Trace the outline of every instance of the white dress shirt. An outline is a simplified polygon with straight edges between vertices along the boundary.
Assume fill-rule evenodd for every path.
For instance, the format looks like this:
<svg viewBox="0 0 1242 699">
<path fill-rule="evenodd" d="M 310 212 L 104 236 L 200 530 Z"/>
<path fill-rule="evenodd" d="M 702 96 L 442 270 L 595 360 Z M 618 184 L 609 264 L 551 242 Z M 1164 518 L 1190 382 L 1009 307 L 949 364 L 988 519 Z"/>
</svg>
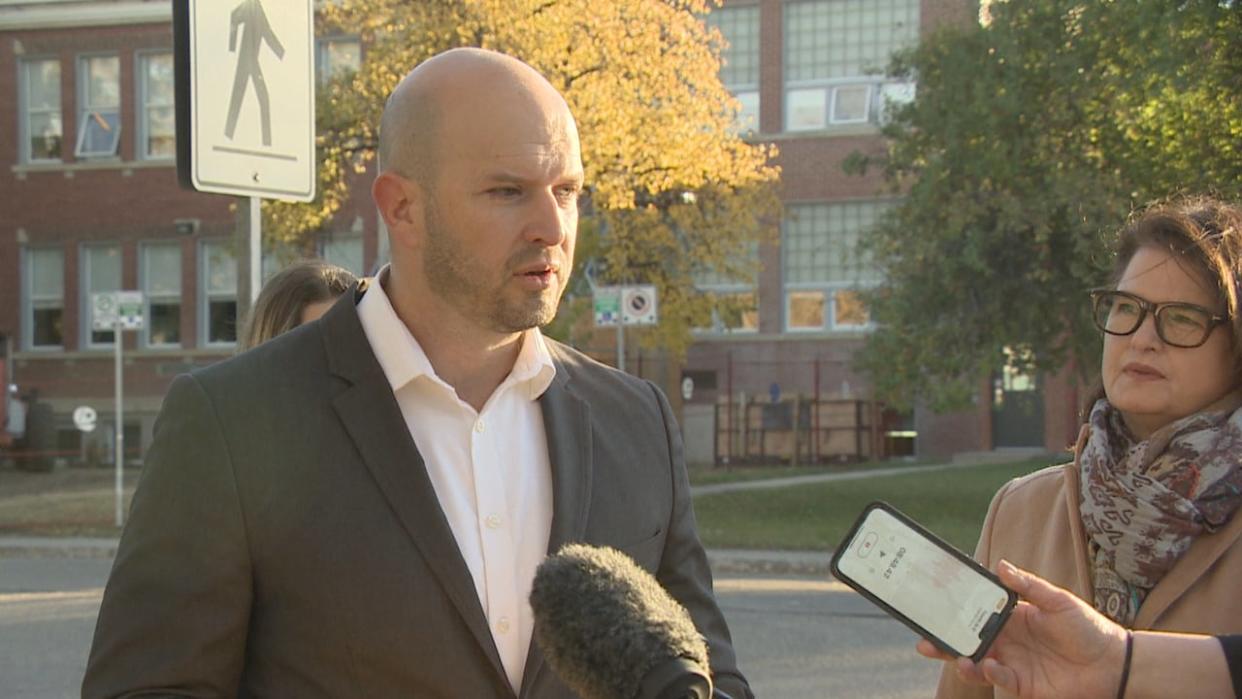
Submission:
<svg viewBox="0 0 1242 699">
<path fill-rule="evenodd" d="M 542 413 L 537 400 L 552 382 L 556 370 L 538 328 L 526 331 L 513 369 L 478 412 L 437 375 L 424 351 L 397 315 L 379 281 L 388 278 L 386 267 L 369 287 L 357 308 L 360 320 L 371 347 L 390 384 L 411 435 L 423 459 L 437 497 L 471 575 L 507 676 L 515 691 L 519 693 L 533 628 L 533 614 L 528 601 L 535 570 L 546 556 L 552 517 L 551 472 Z"/>
</svg>

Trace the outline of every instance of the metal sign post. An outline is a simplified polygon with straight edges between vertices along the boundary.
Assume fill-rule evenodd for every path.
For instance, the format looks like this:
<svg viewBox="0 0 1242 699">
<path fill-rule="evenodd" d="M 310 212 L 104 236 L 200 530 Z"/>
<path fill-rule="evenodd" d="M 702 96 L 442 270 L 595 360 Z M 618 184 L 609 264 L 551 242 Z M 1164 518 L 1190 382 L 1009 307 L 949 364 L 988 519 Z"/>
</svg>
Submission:
<svg viewBox="0 0 1242 699">
<path fill-rule="evenodd" d="M 124 450 L 123 413 L 123 397 L 122 324 L 118 314 L 114 321 L 115 369 L 114 377 L 115 385 L 115 429 L 114 446 L 115 468 L 115 521 L 118 528 L 122 527 L 124 522 L 123 501 L 123 472 Z"/>
<path fill-rule="evenodd" d="M 115 417 L 114 451 L 115 473 L 115 520 L 118 527 L 124 526 L 123 496 L 124 479 L 123 384 L 123 330 L 139 330 L 145 325 L 145 306 L 143 293 L 138 291 L 92 293 L 92 329 L 97 330 L 112 330 L 114 335 L 115 358 L 114 363 L 115 401 L 114 407 Z"/>
<path fill-rule="evenodd" d="M 595 325 L 599 327 L 616 327 L 617 368 L 625 372 L 626 356 L 626 347 L 625 326 L 630 325 L 650 326 L 658 324 L 657 296 L 655 285 L 640 285 L 636 286 L 593 286 L 593 293 Z"/>
<path fill-rule="evenodd" d="M 260 291 L 262 280 L 261 233 L 261 198 L 257 196 L 250 196 L 249 201 L 249 214 L 250 218 L 249 229 L 249 313 L 254 313 L 254 306 Z"/>
</svg>

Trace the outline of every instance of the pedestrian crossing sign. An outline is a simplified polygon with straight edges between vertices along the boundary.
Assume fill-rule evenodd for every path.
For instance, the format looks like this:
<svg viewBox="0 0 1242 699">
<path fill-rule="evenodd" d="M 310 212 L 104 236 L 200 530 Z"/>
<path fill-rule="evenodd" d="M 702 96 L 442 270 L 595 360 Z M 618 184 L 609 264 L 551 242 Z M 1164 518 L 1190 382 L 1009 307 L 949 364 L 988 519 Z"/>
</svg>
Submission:
<svg viewBox="0 0 1242 699">
<path fill-rule="evenodd" d="M 183 184 L 200 191 L 310 202 L 315 193 L 315 128 L 314 23 L 313 0 L 175 0 L 174 16 L 178 170 Z"/>
</svg>

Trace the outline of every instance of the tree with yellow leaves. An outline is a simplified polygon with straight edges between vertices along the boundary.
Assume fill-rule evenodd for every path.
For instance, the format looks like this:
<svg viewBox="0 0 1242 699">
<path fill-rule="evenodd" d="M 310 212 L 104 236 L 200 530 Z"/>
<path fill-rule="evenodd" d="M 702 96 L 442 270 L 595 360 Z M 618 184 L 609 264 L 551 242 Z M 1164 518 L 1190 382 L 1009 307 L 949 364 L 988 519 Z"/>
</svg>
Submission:
<svg viewBox="0 0 1242 699">
<path fill-rule="evenodd" d="M 721 35 L 702 21 L 714 3 L 708 0 L 431 0 L 341 0 L 320 10 L 320 28 L 358 34 L 365 48 L 361 69 L 322 88 L 318 103 L 319 196 L 310 204 L 265 203 L 265 228 L 286 239 L 298 239 L 330 222 L 375 156 L 380 112 L 389 93 L 404 74 L 424 59 L 455 46 L 479 46 L 516 56 L 539 70 L 563 93 L 578 121 L 586 178 L 577 264 L 592 262 L 597 283 L 655 284 L 660 292 L 661 324 L 641 339 L 680 358 L 691 341 L 690 327 L 706 324 L 716 299 L 693 291 L 694 276 L 709 271 L 750 280 L 753 242 L 774 231 L 779 217 L 773 147 L 745 142 L 733 126 L 738 106 L 719 80 Z M 561 335 L 590 308 L 589 288 L 580 272 L 552 332 Z"/>
</svg>

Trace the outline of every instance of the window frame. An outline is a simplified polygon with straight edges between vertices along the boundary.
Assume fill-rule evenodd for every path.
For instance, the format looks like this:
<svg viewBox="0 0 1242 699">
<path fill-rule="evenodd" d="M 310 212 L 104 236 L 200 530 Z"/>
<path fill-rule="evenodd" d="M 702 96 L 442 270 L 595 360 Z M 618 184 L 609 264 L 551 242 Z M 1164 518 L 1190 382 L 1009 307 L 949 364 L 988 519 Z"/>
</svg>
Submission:
<svg viewBox="0 0 1242 699">
<path fill-rule="evenodd" d="M 838 127 L 881 124 L 886 116 L 886 106 L 883 100 L 884 86 L 891 82 L 880 72 L 870 72 L 866 63 L 861 64 L 861 75 L 833 75 L 830 69 L 821 77 L 801 77 L 794 79 L 788 77 L 796 72 L 793 67 L 795 61 L 791 55 L 800 45 L 792 39 L 790 28 L 793 17 L 789 7 L 797 5 L 822 5 L 832 8 L 833 0 L 796 0 L 783 4 L 782 33 L 784 39 L 781 58 L 783 79 L 782 92 L 782 130 L 788 133 L 802 133 L 833 130 Z M 811 90 L 823 90 L 821 117 L 816 124 L 796 127 L 792 124 L 791 93 Z M 837 119 L 835 115 L 839 90 L 861 86 L 866 90 L 864 115 L 860 118 Z M 913 38 L 890 42 L 888 55 L 909 45 L 907 41 L 917 41 L 921 30 L 922 10 L 918 0 L 908 0 L 907 11 L 913 14 Z M 833 63 L 847 63 L 855 59 L 842 49 L 840 58 L 830 59 L 829 68 Z M 849 15 L 843 14 L 837 21 L 850 19 Z M 814 49 L 802 48 L 804 55 Z M 861 46 L 863 42 L 857 42 L 854 46 Z M 902 25 L 894 24 L 894 28 Z"/>
<path fill-rule="evenodd" d="M 348 43 L 358 45 L 358 60 L 359 64 L 355 71 L 360 70 L 365 54 L 360 36 L 348 34 L 334 34 L 329 36 L 317 37 L 315 41 L 315 63 L 314 67 L 317 84 L 321 86 L 326 85 L 336 78 L 328 69 L 328 48 L 331 44 Z"/>
<path fill-rule="evenodd" d="M 216 239 L 205 239 L 199 242 L 197 253 L 198 293 L 198 313 L 197 326 L 200 346 L 205 348 L 222 349 L 235 348 L 241 331 L 239 315 L 235 309 L 235 339 L 231 341 L 213 341 L 210 336 L 211 323 L 210 310 L 212 301 L 227 298 L 220 294 L 212 294 L 209 288 L 209 268 L 210 262 L 209 247 L 218 246 L 227 249 L 230 241 L 226 237 Z M 231 297 L 237 310 L 240 305 L 236 283 Z M 235 265 L 239 262 L 235 254 L 231 256 Z M 235 282 L 240 281 L 235 270 Z"/>
<path fill-rule="evenodd" d="M 90 160 L 119 159 L 121 134 L 123 129 L 122 116 L 123 97 L 121 93 L 121 62 L 119 53 L 111 52 L 78 54 L 76 61 L 75 81 L 76 85 L 76 132 L 74 155 L 77 159 Z M 90 83 L 89 65 L 92 60 L 114 58 L 117 63 L 116 79 L 117 101 L 115 108 L 115 132 L 112 137 L 110 149 L 104 150 L 85 151 L 83 147 L 86 141 L 87 129 L 91 122 L 87 115 L 95 112 L 102 113 L 109 110 L 94 108 L 89 99 Z"/>
<path fill-rule="evenodd" d="M 81 300 L 80 306 L 82 310 L 80 314 L 79 330 L 82 341 L 78 344 L 82 349 L 90 351 L 112 349 L 116 343 L 114 337 L 102 342 L 95 342 L 92 320 L 92 294 L 97 292 L 92 289 L 91 272 L 91 253 L 96 250 L 116 249 L 117 253 L 118 276 L 118 288 L 113 291 L 123 291 L 124 259 L 124 246 L 119 242 L 93 241 L 79 245 L 79 284 Z M 99 332 L 114 333 L 113 329 Z"/>
<path fill-rule="evenodd" d="M 791 334 L 833 332 L 866 332 L 872 330 L 876 327 L 868 312 L 868 322 L 861 324 L 839 322 L 838 317 L 838 306 L 836 294 L 840 292 L 851 292 L 858 293 L 874 288 L 879 284 L 832 282 L 804 283 L 787 285 L 783 291 L 785 310 L 784 331 Z M 792 296 L 797 293 L 810 293 L 821 293 L 823 300 L 823 323 L 818 326 L 793 326 L 790 320 L 792 316 Z"/>
<path fill-rule="evenodd" d="M 784 251 L 792 244 L 789 239 L 790 212 L 795 212 L 801 207 L 827 207 L 857 205 L 869 205 L 877 208 L 872 226 L 896 203 L 897 199 L 885 198 L 789 202 L 786 207 L 787 214 L 781 225 L 781 270 L 783 309 L 782 328 L 784 332 L 794 334 L 832 332 L 868 332 L 877 327 L 869 312 L 867 323 L 843 323 L 838 321 L 837 294 L 842 291 L 861 292 L 881 286 L 883 281 L 875 270 L 875 277 L 870 278 L 865 274 L 858 274 L 858 279 L 828 279 L 791 282 L 788 260 Z M 818 326 L 794 326 L 791 321 L 793 293 L 816 292 L 822 294 L 824 306 L 822 324 Z M 853 234 L 855 246 L 860 242 L 867 231 L 861 229 Z M 859 267 L 856 272 L 865 271 Z"/>
<path fill-rule="evenodd" d="M 832 127 L 875 123 L 881 110 L 877 108 L 876 102 L 885 80 L 867 80 L 856 78 L 841 78 L 791 83 L 785 85 L 785 132 L 795 133 L 821 131 Z M 799 92 L 808 92 L 822 90 L 821 118 L 815 126 L 797 127 L 790 122 L 793 111 L 790 105 L 792 93 Z M 844 89 L 860 87 L 865 90 L 864 113 L 861 118 L 847 119 L 839 119 L 836 115 L 837 94 Z"/>
<path fill-rule="evenodd" d="M 19 143 L 18 160 L 24 164 L 51 164 L 64 162 L 65 143 L 64 126 L 63 83 L 64 77 L 63 64 L 59 56 L 49 55 L 21 56 L 16 62 L 18 71 L 18 119 Z M 34 110 L 30 103 L 30 85 L 29 70 L 31 66 L 39 63 L 55 63 L 57 67 L 57 104 L 54 110 L 50 108 L 36 110 L 41 113 L 58 114 L 60 118 L 60 156 L 56 158 L 34 158 L 31 148 L 30 118 Z"/>
<path fill-rule="evenodd" d="M 60 352 L 65 350 L 64 333 L 65 305 L 65 265 L 66 259 L 64 247 L 55 245 L 41 245 L 39 246 L 22 246 L 20 254 L 22 275 L 21 284 L 21 302 L 22 346 L 24 350 L 34 352 Z M 37 305 L 49 303 L 52 299 L 35 299 L 33 291 L 33 276 L 31 272 L 33 268 L 32 255 L 41 251 L 54 251 L 60 255 L 61 278 L 60 293 L 57 299 L 61 313 L 61 343 L 56 345 L 35 345 L 34 311 Z M 53 307 L 48 304 L 42 307 Z"/>
<path fill-rule="evenodd" d="M 174 143 L 171 153 L 166 156 L 154 155 L 149 150 L 150 124 L 149 115 L 153 108 L 165 108 L 174 109 L 174 123 L 175 121 L 175 87 L 166 104 L 153 105 L 150 100 L 148 64 L 152 58 L 167 55 L 171 61 L 175 57 L 170 49 L 157 49 L 153 48 L 135 52 L 134 68 L 135 74 L 135 106 L 137 113 L 135 156 L 139 160 L 161 162 L 175 161 L 176 156 L 175 135 L 175 123 L 173 133 Z"/>
<path fill-rule="evenodd" d="M 365 238 L 361 233 L 343 232 L 336 232 L 322 237 L 318 242 L 317 251 L 320 258 L 326 262 L 346 269 L 358 277 L 365 276 Z M 339 259 L 335 259 L 329 255 L 329 248 L 335 244 L 340 244 L 346 242 L 357 245 L 358 268 L 356 269 L 343 264 Z"/>
<path fill-rule="evenodd" d="M 731 327 L 725 325 L 717 308 L 712 308 L 711 322 L 710 326 L 696 327 L 692 328 L 692 332 L 703 335 L 754 335 L 760 333 L 759 304 L 759 290 L 756 284 L 737 283 L 739 284 L 697 284 L 695 288 L 702 292 L 711 293 L 718 297 L 750 294 L 754 300 L 754 310 L 756 321 L 753 328 L 743 326 Z"/>
<path fill-rule="evenodd" d="M 160 350 L 179 349 L 183 348 L 184 339 L 181 330 L 181 323 L 185 306 L 184 301 L 184 287 L 180 288 L 175 296 L 171 294 L 155 294 L 149 290 L 150 275 L 147 251 L 156 247 L 176 249 L 179 268 L 177 278 L 183 279 L 183 266 L 182 243 L 174 240 L 152 240 L 141 242 L 138 251 L 138 270 L 139 286 L 143 294 L 145 321 L 141 334 L 141 345 L 147 349 Z M 153 316 L 151 310 L 152 303 L 166 303 L 175 297 L 178 308 L 178 339 L 176 343 L 156 343 L 151 341 L 152 320 Z"/>
<path fill-rule="evenodd" d="M 720 23 L 710 19 L 711 15 L 718 13 L 754 13 L 754 34 L 753 64 L 755 68 L 755 80 L 741 82 L 727 81 L 721 75 L 721 82 L 743 108 L 738 110 L 736 127 L 738 133 L 760 133 L 762 100 L 760 86 L 762 67 L 762 12 L 759 4 L 743 4 L 715 8 L 708 15 L 708 23 L 722 34 L 725 40 L 729 41 Z M 753 115 L 753 123 L 747 124 L 743 117 L 747 112 L 744 97 L 753 99 L 754 104 Z M 727 49 L 721 51 L 721 59 L 727 58 L 724 54 Z M 720 71 L 724 72 L 723 64 Z M 734 45 L 730 41 L 730 48 Z"/>
</svg>

